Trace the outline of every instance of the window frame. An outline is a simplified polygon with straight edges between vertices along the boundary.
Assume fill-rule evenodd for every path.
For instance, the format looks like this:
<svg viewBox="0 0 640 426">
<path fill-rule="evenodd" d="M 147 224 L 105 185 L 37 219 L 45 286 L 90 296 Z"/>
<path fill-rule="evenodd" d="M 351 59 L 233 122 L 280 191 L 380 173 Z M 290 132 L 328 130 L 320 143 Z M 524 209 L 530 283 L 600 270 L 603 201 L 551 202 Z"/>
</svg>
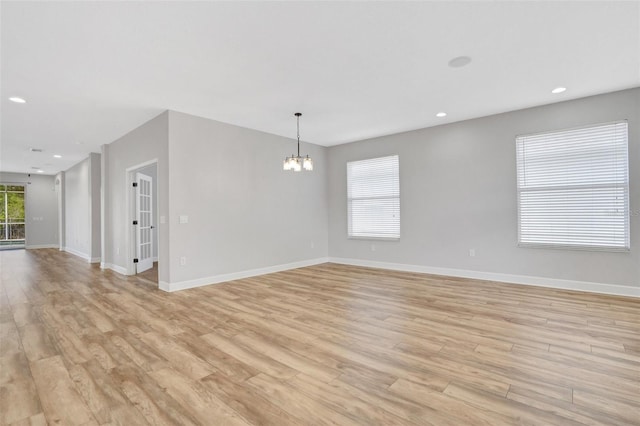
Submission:
<svg viewBox="0 0 640 426">
<path fill-rule="evenodd" d="M 399 241 L 401 237 L 401 205 L 400 182 L 400 160 L 398 154 L 390 154 L 392 155 L 387 155 L 357 160 L 347 161 L 346 166 L 347 204 L 347 239 L 358 240 L 389 241 Z M 396 157 L 397 172 L 397 196 L 375 197 L 378 199 L 397 199 L 398 207 L 398 231 L 397 236 L 351 235 L 353 217 L 352 210 L 352 201 L 355 200 L 374 199 L 374 197 L 350 197 L 349 195 L 350 191 L 349 166 L 352 163 L 363 162 L 383 159 L 390 157 Z"/>
<path fill-rule="evenodd" d="M 516 188 L 517 210 L 517 246 L 521 248 L 540 248 L 544 249 L 611 252 L 629 252 L 631 248 L 631 231 L 630 227 L 631 207 L 630 181 L 629 152 L 629 125 L 627 119 L 597 123 L 539 132 L 516 135 L 515 139 L 516 161 Z M 520 179 L 519 142 L 520 138 L 551 134 L 557 134 L 577 130 L 584 130 L 604 126 L 622 124 L 623 122 L 626 126 L 626 145 L 625 149 L 626 161 L 626 180 L 623 186 L 625 199 L 624 225 L 625 237 L 624 247 L 620 246 L 579 244 L 547 242 L 549 243 L 522 242 L 522 208 Z M 582 185 L 562 185 L 548 186 L 549 189 L 582 189 L 599 187 L 604 188 L 617 186 L 614 184 L 584 184 Z"/>
</svg>

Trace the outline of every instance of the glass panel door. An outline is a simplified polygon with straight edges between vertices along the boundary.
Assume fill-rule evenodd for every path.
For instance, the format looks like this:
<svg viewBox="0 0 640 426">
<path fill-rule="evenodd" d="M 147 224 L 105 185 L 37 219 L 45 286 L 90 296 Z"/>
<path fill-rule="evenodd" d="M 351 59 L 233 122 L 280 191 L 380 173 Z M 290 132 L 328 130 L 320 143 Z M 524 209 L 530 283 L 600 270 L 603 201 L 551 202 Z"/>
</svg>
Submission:
<svg viewBox="0 0 640 426">
<path fill-rule="evenodd" d="M 25 242 L 25 187 L 22 185 L 3 185 L 0 185 L 0 247 L 5 247 L 24 246 Z"/>
</svg>

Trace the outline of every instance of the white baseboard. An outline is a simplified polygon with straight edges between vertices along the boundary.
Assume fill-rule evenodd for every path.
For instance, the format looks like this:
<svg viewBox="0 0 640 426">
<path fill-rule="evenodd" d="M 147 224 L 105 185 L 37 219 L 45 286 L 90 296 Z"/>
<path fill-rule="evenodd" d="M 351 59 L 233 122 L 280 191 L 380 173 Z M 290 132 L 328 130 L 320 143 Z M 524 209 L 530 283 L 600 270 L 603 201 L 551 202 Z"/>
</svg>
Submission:
<svg viewBox="0 0 640 426">
<path fill-rule="evenodd" d="M 127 271 L 126 268 L 116 265 L 109 263 L 100 262 L 100 268 L 103 269 L 109 269 L 113 271 L 123 275 L 127 275 Z"/>
<path fill-rule="evenodd" d="M 68 247 L 65 247 L 61 250 L 63 251 L 72 254 L 85 260 L 86 260 L 88 263 L 91 259 L 88 254 L 83 253 L 74 249 L 72 249 Z"/>
<path fill-rule="evenodd" d="M 330 257 L 329 261 L 333 263 L 393 270 L 466 278 L 500 282 L 553 288 L 558 289 L 582 291 L 596 293 L 625 296 L 640 297 L 640 286 L 631 286 L 559 279 L 532 276 L 487 272 L 406 264 L 402 264 L 356 259 Z"/>
<path fill-rule="evenodd" d="M 225 274 L 218 275 L 173 283 L 168 283 L 160 280 L 159 287 L 163 291 L 171 292 L 213 284 L 256 276 L 293 269 L 320 264 L 329 262 L 327 257 L 319 258 L 272 266 Z"/>
<path fill-rule="evenodd" d="M 41 244 L 39 245 L 29 245 L 25 246 L 25 249 L 44 249 L 55 248 L 59 248 L 59 245 L 57 244 Z"/>
<path fill-rule="evenodd" d="M 98 263 L 102 262 L 100 257 L 96 257 L 92 258 L 87 254 L 81 252 L 67 247 L 65 247 L 60 251 L 64 251 L 74 255 L 81 258 L 85 260 L 89 263 Z M 57 247 L 57 244 L 56 246 L 53 247 Z"/>
</svg>

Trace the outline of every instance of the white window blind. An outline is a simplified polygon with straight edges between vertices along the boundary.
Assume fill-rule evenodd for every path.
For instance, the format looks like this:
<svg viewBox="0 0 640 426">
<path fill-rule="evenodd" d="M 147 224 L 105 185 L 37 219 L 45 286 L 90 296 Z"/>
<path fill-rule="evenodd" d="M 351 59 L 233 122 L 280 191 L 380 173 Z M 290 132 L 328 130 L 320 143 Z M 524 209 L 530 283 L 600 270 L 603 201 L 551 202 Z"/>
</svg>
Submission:
<svg viewBox="0 0 640 426">
<path fill-rule="evenodd" d="M 596 125 L 582 128 L 520 136 L 516 138 L 517 152 L 517 181 L 519 212 L 519 243 L 523 246 L 539 246 L 615 250 L 625 250 L 630 248 L 629 224 L 628 137 L 627 121 Z"/>
<path fill-rule="evenodd" d="M 399 157 L 395 155 L 385 157 L 349 162 L 347 164 L 348 210 L 348 237 L 373 238 L 400 239 L 400 201 L 399 178 Z"/>
</svg>

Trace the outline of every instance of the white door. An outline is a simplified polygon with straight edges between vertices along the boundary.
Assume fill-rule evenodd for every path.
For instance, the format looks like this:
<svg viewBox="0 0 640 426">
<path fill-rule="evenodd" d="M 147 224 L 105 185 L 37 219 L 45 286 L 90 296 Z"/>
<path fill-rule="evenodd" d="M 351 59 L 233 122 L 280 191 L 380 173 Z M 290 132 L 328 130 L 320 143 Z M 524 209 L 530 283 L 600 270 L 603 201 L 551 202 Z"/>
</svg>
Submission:
<svg viewBox="0 0 640 426">
<path fill-rule="evenodd" d="M 136 274 L 149 269 L 153 266 L 153 240 L 152 235 L 153 225 L 152 221 L 153 215 L 152 183 L 152 178 L 141 173 L 136 173 L 136 211 L 137 223 L 136 227 L 137 247 L 137 256 L 138 261 Z"/>
</svg>

